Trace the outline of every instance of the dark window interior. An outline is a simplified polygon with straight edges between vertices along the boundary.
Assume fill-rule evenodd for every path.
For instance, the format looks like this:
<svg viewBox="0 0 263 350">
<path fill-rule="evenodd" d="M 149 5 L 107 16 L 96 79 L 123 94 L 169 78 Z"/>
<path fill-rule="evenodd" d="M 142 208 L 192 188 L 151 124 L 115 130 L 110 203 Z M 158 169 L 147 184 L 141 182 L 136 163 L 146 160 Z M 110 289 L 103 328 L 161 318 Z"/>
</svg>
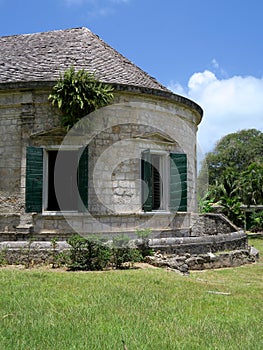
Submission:
<svg viewBox="0 0 263 350">
<path fill-rule="evenodd" d="M 153 188 L 153 192 L 152 196 L 153 200 L 152 207 L 153 210 L 157 210 L 160 208 L 161 202 L 162 185 L 160 173 L 160 156 L 156 155 L 152 155 L 152 170 Z"/>
<path fill-rule="evenodd" d="M 54 150 L 48 152 L 48 200 L 47 211 L 74 211 L 78 209 L 78 183 L 77 179 L 78 157 L 78 151 L 59 151 L 59 156 L 57 151 L 52 151 Z M 57 166 L 55 166 L 57 161 L 58 159 Z"/>
</svg>

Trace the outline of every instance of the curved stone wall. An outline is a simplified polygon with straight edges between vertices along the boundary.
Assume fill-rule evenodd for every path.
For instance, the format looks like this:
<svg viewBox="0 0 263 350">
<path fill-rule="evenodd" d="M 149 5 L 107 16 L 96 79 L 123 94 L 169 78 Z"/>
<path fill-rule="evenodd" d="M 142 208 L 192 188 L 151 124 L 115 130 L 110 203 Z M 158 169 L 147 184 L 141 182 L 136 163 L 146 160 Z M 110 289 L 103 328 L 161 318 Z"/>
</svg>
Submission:
<svg viewBox="0 0 263 350">
<path fill-rule="evenodd" d="M 194 102 L 170 93 L 124 86 L 116 86 L 115 102 L 87 116 L 88 122 L 84 132 L 74 131 L 66 136 L 59 128 L 59 111 L 53 108 L 48 101 L 51 84 L 27 84 L 23 86 L 14 84 L 0 90 L 0 122 L 1 130 L 4 134 L 0 139 L 0 151 L 1 159 L 0 212 L 7 215 L 20 215 L 20 223 L 16 225 L 3 225 L 1 241 L 6 237 L 13 239 L 26 238 L 30 233 L 42 240 L 48 240 L 52 235 L 62 239 L 76 232 L 85 233 L 97 232 L 102 222 L 112 233 L 127 230 L 134 231 L 136 227 L 150 228 L 160 232 L 178 228 L 178 235 L 182 228 L 188 230 L 191 220 L 172 220 L 176 213 L 170 213 L 168 206 L 163 210 L 159 221 L 159 213 L 146 214 L 142 212 L 141 201 L 141 185 L 140 162 L 142 151 L 148 149 L 168 154 L 171 152 L 187 154 L 187 178 L 188 216 L 197 211 L 196 192 L 196 130 L 202 116 L 202 110 Z M 45 148 L 64 146 L 69 147 L 73 146 L 82 147 L 89 144 L 90 159 L 89 166 L 89 208 L 92 218 L 91 222 L 80 213 L 72 216 L 46 212 L 35 215 L 24 213 L 25 199 L 26 146 L 37 146 Z M 147 220 L 156 215 L 152 220 Z M 5 222 L 9 221 L 5 216 Z"/>
</svg>

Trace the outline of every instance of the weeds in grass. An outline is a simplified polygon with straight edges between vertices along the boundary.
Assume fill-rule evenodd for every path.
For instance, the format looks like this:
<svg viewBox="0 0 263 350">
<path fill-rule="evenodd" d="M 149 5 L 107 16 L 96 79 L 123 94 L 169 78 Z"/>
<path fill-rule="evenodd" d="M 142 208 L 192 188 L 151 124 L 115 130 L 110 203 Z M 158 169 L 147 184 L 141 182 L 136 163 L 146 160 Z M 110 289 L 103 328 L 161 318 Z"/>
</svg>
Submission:
<svg viewBox="0 0 263 350">
<path fill-rule="evenodd" d="M 153 255 L 153 251 L 150 247 L 150 240 L 149 238 L 152 232 L 152 230 L 150 229 L 140 229 L 142 230 L 137 229 L 136 232 L 136 233 L 138 237 L 141 241 L 137 241 L 136 243 L 137 247 L 141 253 L 143 259 L 144 259 L 148 256 Z"/>
<path fill-rule="evenodd" d="M 52 246 L 51 255 L 51 260 L 52 268 L 56 268 L 58 259 L 58 254 L 57 249 L 58 243 L 57 245 L 58 238 L 52 238 L 51 241 L 51 248 Z"/>
<path fill-rule="evenodd" d="M 0 252 L 0 266 L 4 266 L 7 265 L 8 261 L 7 260 L 7 248 L 5 247 L 1 249 Z"/>
<path fill-rule="evenodd" d="M 25 258 L 24 263 L 25 268 L 29 268 L 29 267 L 34 265 L 34 262 L 33 262 L 31 254 L 32 254 L 32 243 L 34 242 L 34 238 L 32 237 L 30 237 L 28 241 L 27 247 L 24 250 L 25 254 Z"/>
</svg>

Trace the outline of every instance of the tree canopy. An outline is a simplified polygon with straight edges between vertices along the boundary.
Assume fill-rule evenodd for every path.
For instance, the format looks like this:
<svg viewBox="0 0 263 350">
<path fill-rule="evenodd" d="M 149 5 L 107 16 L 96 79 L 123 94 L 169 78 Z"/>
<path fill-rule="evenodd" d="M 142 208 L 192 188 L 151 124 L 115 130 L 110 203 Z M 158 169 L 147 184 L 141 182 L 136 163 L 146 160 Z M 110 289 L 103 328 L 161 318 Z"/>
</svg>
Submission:
<svg viewBox="0 0 263 350">
<path fill-rule="evenodd" d="M 216 144 L 215 149 L 207 154 L 203 162 L 199 177 L 199 183 L 203 183 L 206 174 L 208 181 L 208 191 L 205 193 L 204 187 L 201 186 L 201 197 L 212 202 L 221 204 L 225 208 L 225 212 L 234 222 L 239 223 L 240 205 L 243 204 L 248 206 L 253 205 L 258 205 L 263 204 L 263 133 L 255 129 L 249 129 L 230 134 L 224 137 Z"/>
<path fill-rule="evenodd" d="M 213 184 L 217 179 L 217 181 L 229 171 L 236 172 L 241 172 L 247 170 L 252 163 L 259 164 L 263 164 L 263 133 L 255 129 L 250 129 L 248 130 L 244 130 L 234 133 L 229 134 L 222 138 L 216 145 L 215 149 L 206 155 L 205 161 L 208 167 L 209 177 L 209 184 Z"/>
</svg>

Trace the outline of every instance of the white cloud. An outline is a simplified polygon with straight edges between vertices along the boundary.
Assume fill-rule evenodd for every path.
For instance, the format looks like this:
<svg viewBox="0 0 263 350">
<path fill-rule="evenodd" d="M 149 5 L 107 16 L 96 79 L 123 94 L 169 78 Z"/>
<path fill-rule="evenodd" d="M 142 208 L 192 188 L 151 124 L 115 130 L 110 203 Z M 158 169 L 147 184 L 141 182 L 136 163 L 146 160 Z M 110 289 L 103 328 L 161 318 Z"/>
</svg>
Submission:
<svg viewBox="0 0 263 350">
<path fill-rule="evenodd" d="M 116 10 L 116 7 L 122 4 L 126 4 L 130 2 L 132 0 L 61 0 L 64 1 L 66 5 L 70 7 L 75 6 L 79 6 L 90 5 L 86 7 L 88 8 L 87 13 L 88 18 L 93 18 L 105 17 L 114 14 Z"/>
<path fill-rule="evenodd" d="M 212 66 L 216 72 L 218 72 L 220 75 L 221 76 L 224 78 L 228 78 L 228 74 L 227 73 L 221 66 L 215 58 L 213 58 L 211 62 L 212 64 Z"/>
<path fill-rule="evenodd" d="M 103 6 L 101 7 L 95 7 L 91 9 L 91 10 L 87 12 L 87 16 L 90 18 L 93 18 L 106 17 L 113 14 L 115 12 L 111 7 Z"/>
<path fill-rule="evenodd" d="M 219 79 L 213 72 L 206 70 L 203 72 L 199 72 L 192 75 L 189 80 L 187 92 L 179 83 L 171 83 L 169 87 L 174 92 L 185 96 L 197 102 L 203 108 L 204 112 L 203 119 L 199 127 L 198 138 L 201 149 L 205 153 L 212 150 L 216 142 L 224 135 L 244 129 L 255 128 L 263 131 L 263 78 L 258 78 L 251 76 L 235 76 L 225 79 Z"/>
<path fill-rule="evenodd" d="M 217 80 L 215 74 L 207 70 L 202 73 L 194 73 L 191 78 L 190 78 L 188 83 L 189 91 L 201 90 L 201 91 L 211 84 Z"/>
<path fill-rule="evenodd" d="M 219 68 L 219 64 L 215 58 L 213 59 L 212 60 L 212 64 L 214 68 L 218 69 Z"/>
<path fill-rule="evenodd" d="M 178 82 L 171 81 L 168 87 L 169 89 L 177 94 L 182 95 L 186 97 L 187 97 L 187 94 L 184 89 L 182 85 Z"/>
</svg>

